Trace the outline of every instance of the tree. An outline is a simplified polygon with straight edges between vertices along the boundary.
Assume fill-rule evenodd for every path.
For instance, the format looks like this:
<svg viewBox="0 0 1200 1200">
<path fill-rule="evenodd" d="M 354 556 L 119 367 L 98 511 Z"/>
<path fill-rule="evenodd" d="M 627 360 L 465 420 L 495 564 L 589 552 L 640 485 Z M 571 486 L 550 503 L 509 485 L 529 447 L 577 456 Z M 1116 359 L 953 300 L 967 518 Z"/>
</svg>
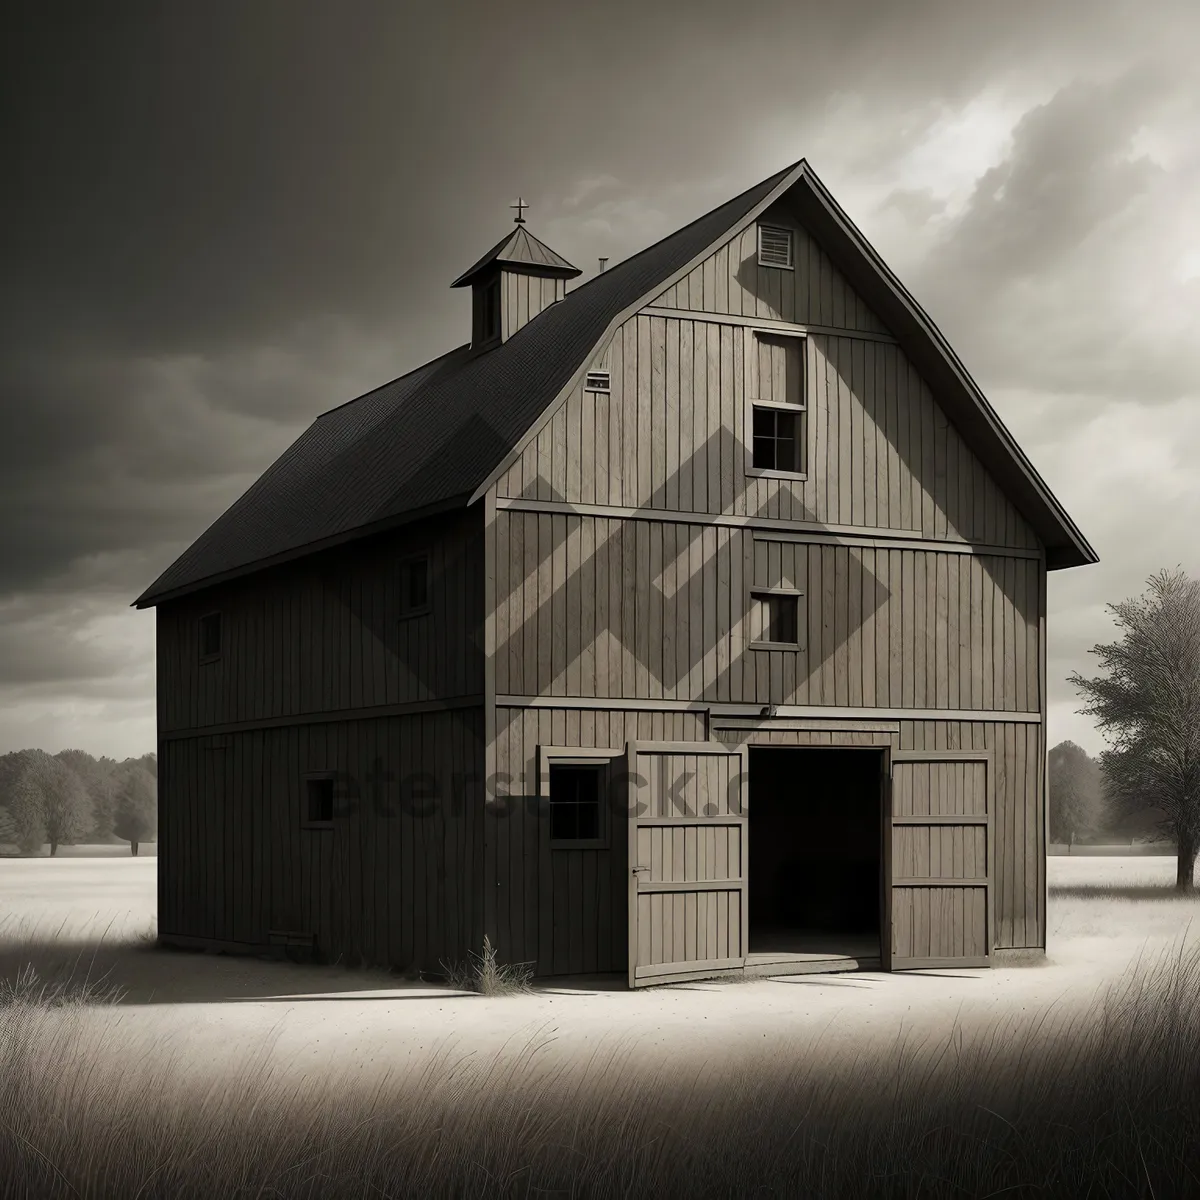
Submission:
<svg viewBox="0 0 1200 1200">
<path fill-rule="evenodd" d="M 113 773 L 118 764 L 108 757 L 94 758 L 86 752 L 78 749 L 65 749 L 54 756 L 75 771 L 87 790 L 92 803 L 94 817 L 93 826 L 86 836 L 89 841 L 104 843 L 112 840 L 115 815 L 115 798 Z"/>
<path fill-rule="evenodd" d="M 44 751 L 30 751 L 28 760 L 13 786 L 9 809 L 18 834 L 20 848 L 27 853 L 34 852 L 48 841 L 51 856 L 56 856 L 59 844 L 72 844 L 87 833 L 93 821 L 91 801 L 84 784 L 69 766 Z"/>
<path fill-rule="evenodd" d="M 157 814 L 157 781 L 140 761 L 134 760 L 120 767 L 116 782 L 116 817 L 114 827 L 117 836 L 130 842 L 132 855 L 137 856 L 139 842 L 147 839 L 156 832 Z"/>
<path fill-rule="evenodd" d="M 1153 805 L 1165 813 L 1159 827 L 1177 845 L 1177 889 L 1190 890 L 1194 885 L 1195 862 L 1200 844 L 1200 584 L 1178 569 L 1151 575 L 1144 596 L 1108 606 L 1123 634 L 1118 642 L 1093 647 L 1105 675 L 1089 680 L 1074 672 L 1069 680 L 1088 700 L 1081 712 L 1094 717 L 1112 744 L 1101 756 L 1101 764 L 1113 802 L 1126 811 Z"/>
<path fill-rule="evenodd" d="M 1074 742 L 1065 741 L 1051 749 L 1048 756 L 1050 837 L 1052 841 L 1072 843 L 1080 836 L 1090 836 L 1100 833 L 1106 825 L 1106 800 L 1099 764 Z"/>
</svg>

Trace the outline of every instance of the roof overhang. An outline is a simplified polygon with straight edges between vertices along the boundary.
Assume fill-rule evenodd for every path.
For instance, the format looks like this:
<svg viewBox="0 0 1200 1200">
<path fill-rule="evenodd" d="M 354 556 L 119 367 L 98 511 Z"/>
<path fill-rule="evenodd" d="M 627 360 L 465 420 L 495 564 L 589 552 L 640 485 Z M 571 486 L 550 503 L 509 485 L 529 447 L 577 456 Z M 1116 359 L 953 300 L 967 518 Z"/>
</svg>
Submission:
<svg viewBox="0 0 1200 1200">
<path fill-rule="evenodd" d="M 353 542 L 434 516 L 465 507 L 469 499 L 467 493 L 431 505 L 402 513 L 282 552 L 268 558 L 252 562 L 161 592 L 154 592 L 153 587 L 132 603 L 131 608 L 144 609 L 288 563 L 320 552 Z"/>
</svg>

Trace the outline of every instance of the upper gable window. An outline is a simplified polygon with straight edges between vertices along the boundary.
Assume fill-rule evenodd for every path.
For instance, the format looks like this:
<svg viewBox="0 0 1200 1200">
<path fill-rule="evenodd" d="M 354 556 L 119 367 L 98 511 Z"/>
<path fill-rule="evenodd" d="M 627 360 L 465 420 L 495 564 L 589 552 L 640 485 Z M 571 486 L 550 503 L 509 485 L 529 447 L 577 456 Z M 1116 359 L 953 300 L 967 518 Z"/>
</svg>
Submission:
<svg viewBox="0 0 1200 1200">
<path fill-rule="evenodd" d="M 807 468 L 807 415 L 805 376 L 805 339 L 801 336 L 751 329 L 746 346 L 746 393 L 748 400 L 748 472 L 804 478 Z"/>
<path fill-rule="evenodd" d="M 585 382 L 585 390 L 606 393 L 610 391 L 610 373 L 604 370 L 588 371 Z"/>
<path fill-rule="evenodd" d="M 758 265 L 763 266 L 793 269 L 793 231 L 784 227 L 759 224 L 758 229 Z"/>
</svg>

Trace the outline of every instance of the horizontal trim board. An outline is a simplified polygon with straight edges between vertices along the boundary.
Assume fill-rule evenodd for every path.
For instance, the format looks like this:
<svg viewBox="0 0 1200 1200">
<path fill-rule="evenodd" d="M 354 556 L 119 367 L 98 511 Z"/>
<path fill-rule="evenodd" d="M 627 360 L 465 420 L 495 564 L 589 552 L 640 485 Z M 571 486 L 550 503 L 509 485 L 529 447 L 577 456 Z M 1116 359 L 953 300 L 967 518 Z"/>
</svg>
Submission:
<svg viewBox="0 0 1200 1200">
<path fill-rule="evenodd" d="M 664 827 L 710 827 L 744 825 L 748 817 L 726 814 L 709 817 L 632 817 L 639 828 L 655 826 Z"/>
<path fill-rule="evenodd" d="M 798 335 L 819 334 L 894 344 L 898 341 L 892 335 L 878 332 L 814 324 L 799 324 L 768 318 L 749 317 L 735 314 L 724 314 L 655 306 L 647 306 L 641 310 L 644 315 L 720 324 L 734 325 Z"/>
<path fill-rule="evenodd" d="M 867 548 L 906 549 L 1041 560 L 1044 556 L 1040 549 L 970 542 L 958 539 L 932 539 L 923 537 L 919 529 L 844 525 L 693 511 L 535 500 L 522 497 L 496 497 L 497 510 L 683 524 L 696 524 L 755 530 L 756 539 L 818 544 L 861 546 Z"/>
<path fill-rule="evenodd" d="M 214 951 L 245 955 L 260 955 L 267 954 L 271 948 L 268 944 L 225 940 L 190 935 L 159 932 L 156 938 L 157 944 L 195 950 Z"/>
<path fill-rule="evenodd" d="M 988 967 L 992 964 L 987 956 L 957 958 L 949 957 L 909 958 L 898 958 L 893 956 L 891 969 L 895 971 L 916 969 L 949 967 L 970 968 Z"/>
<path fill-rule="evenodd" d="M 754 720 L 713 718 L 711 726 L 714 731 L 779 732 L 842 732 L 900 734 L 899 722 L 876 722 L 828 719 L 830 720 Z"/>
<path fill-rule="evenodd" d="M 263 729 L 345 721 L 365 720 L 383 717 L 415 715 L 434 712 L 452 711 L 483 706 L 483 695 L 475 694 L 460 697 L 298 714 L 175 730 L 159 731 L 159 741 L 177 740 Z"/>
<path fill-rule="evenodd" d="M 758 956 L 750 954 L 742 974 L 748 977 L 761 977 L 772 978 L 781 976 L 811 974 L 841 973 L 859 970 L 879 970 L 882 962 L 878 955 L 857 957 L 819 958 L 810 960 L 756 961 Z"/>
<path fill-rule="evenodd" d="M 993 756 L 992 751 L 986 750 L 897 750 L 893 755 L 893 761 L 918 762 L 964 762 L 968 761 L 990 763 Z"/>
<path fill-rule="evenodd" d="M 891 816 L 890 820 L 893 825 L 914 826 L 943 825 L 987 825 L 991 818 L 986 814 L 932 814 L 924 815 L 904 814 Z"/>
<path fill-rule="evenodd" d="M 738 879 L 715 879 L 699 881 L 660 881 L 643 883 L 639 881 L 637 889 L 638 894 L 661 893 L 740 891 L 745 889 L 745 881 Z"/>
<path fill-rule="evenodd" d="M 913 877 L 892 878 L 891 883 L 892 887 L 919 888 L 968 887 L 982 888 L 988 886 L 989 880 L 985 877 L 977 877 L 953 879 L 947 879 L 941 878 L 933 879 Z"/>
<path fill-rule="evenodd" d="M 656 964 L 645 966 L 635 966 L 634 972 L 635 978 L 661 978 L 686 972 L 703 971 L 740 970 L 744 964 L 744 958 L 735 958 L 704 960 L 698 960 L 687 962 Z"/>
<path fill-rule="evenodd" d="M 720 706 L 703 701 L 632 699 L 615 697 L 529 696 L 503 694 L 496 697 L 496 706 L 504 708 L 551 708 L 620 711 L 646 711 L 711 713 L 714 719 L 720 716 L 756 717 L 764 705 L 738 705 Z M 1035 712 L 958 709 L 909 709 L 778 705 L 776 716 L 783 718 L 885 718 L 903 721 L 945 721 L 987 723 L 1041 723 L 1043 714 Z M 952 757 L 959 759 L 969 756 L 969 752 L 954 752 Z M 765 722 L 761 727 L 765 731 L 773 727 Z"/>
</svg>

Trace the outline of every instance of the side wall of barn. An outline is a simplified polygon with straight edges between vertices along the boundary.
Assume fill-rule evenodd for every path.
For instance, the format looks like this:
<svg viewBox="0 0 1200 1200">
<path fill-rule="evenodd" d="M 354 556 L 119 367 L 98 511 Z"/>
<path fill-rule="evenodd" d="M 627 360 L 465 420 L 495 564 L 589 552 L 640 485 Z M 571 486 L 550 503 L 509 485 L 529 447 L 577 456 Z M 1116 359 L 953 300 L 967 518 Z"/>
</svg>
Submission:
<svg viewBox="0 0 1200 1200">
<path fill-rule="evenodd" d="M 163 604 L 158 609 L 159 808 L 159 933 L 166 941 L 259 950 L 277 933 L 312 937 L 321 956 L 435 970 L 442 959 L 461 958 L 482 940 L 481 876 L 484 739 L 482 518 L 477 509 L 433 519 Z M 430 559 L 428 611 L 405 617 L 400 601 L 402 561 L 426 552 Z M 305 828 L 306 772 L 334 775 L 335 814 L 332 829 Z M 200 618 L 221 612 L 221 648 L 217 658 L 201 659 Z"/>
<path fill-rule="evenodd" d="M 315 722 L 164 739 L 160 744 L 159 933 L 163 940 L 253 952 L 268 946 L 273 934 L 312 938 L 322 959 L 437 970 L 440 960 L 463 960 L 482 940 L 481 868 L 482 776 L 470 764 L 482 762 L 482 710 L 480 706 L 402 716 Z M 331 828 L 306 828 L 305 775 L 313 771 L 334 775 L 335 816 Z"/>
</svg>

